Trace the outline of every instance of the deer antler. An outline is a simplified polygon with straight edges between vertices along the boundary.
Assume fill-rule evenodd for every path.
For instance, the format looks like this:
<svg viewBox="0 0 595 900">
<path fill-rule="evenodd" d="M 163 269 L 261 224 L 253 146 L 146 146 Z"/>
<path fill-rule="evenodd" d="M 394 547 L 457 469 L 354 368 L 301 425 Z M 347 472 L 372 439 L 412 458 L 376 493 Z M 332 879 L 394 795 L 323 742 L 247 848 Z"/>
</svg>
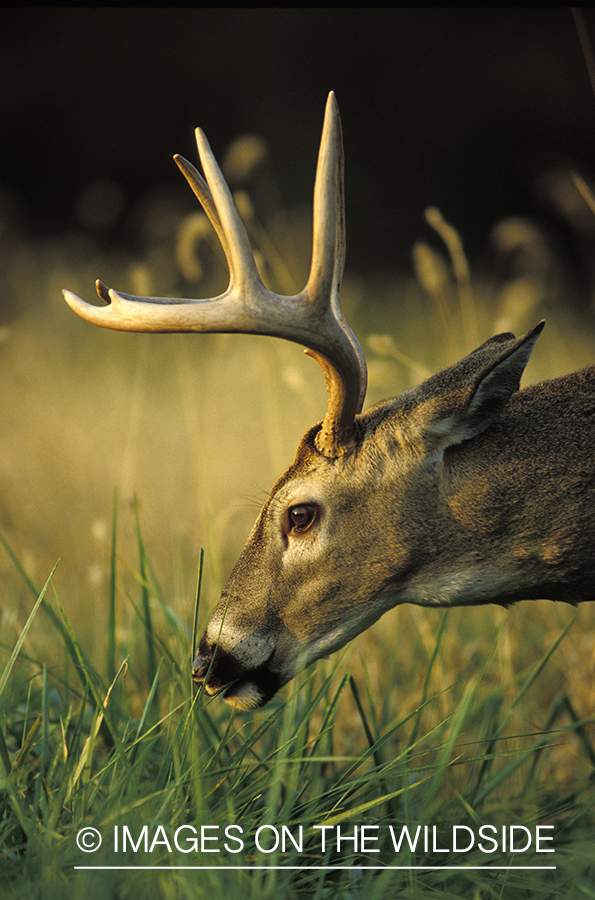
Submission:
<svg viewBox="0 0 595 900">
<path fill-rule="evenodd" d="M 232 332 L 271 335 L 302 344 L 323 369 L 329 394 L 327 411 L 316 441 L 317 449 L 326 456 L 336 458 L 349 452 L 353 445 L 353 426 L 355 417 L 361 410 L 365 396 L 367 376 L 363 351 L 345 319 L 340 306 L 339 294 L 345 256 L 342 135 L 336 96 L 331 91 L 327 102 L 314 191 L 313 249 L 310 273 L 306 287 L 294 297 L 274 293 L 264 286 L 257 269 L 247 235 L 225 180 L 202 130 L 196 129 L 196 139 L 205 179 L 192 164 L 177 154 L 174 158 L 203 207 L 219 238 L 229 266 L 230 280 L 227 290 L 218 297 L 204 300 L 132 296 L 117 292 L 96 281 L 97 293 L 108 305 L 104 307 L 93 306 L 65 289 L 64 297 L 73 310 L 92 323 L 117 330 L 157 332 Z"/>
</svg>

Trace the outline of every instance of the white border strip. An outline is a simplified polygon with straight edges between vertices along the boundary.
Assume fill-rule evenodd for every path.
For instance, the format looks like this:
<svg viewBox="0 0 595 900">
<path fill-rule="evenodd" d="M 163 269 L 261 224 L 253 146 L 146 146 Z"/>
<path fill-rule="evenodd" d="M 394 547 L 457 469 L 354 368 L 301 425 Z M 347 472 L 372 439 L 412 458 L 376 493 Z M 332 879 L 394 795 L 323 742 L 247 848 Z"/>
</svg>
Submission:
<svg viewBox="0 0 595 900">
<path fill-rule="evenodd" d="M 337 865 L 321 866 L 268 866 L 264 865 L 244 866 L 152 866 L 75 866 L 72 868 L 80 870 L 215 870 L 251 871 L 256 870 L 295 870 L 299 871 L 312 870 L 349 870 L 353 871 L 372 870 L 384 871 L 393 870 L 461 870 L 465 871 L 488 870 L 556 870 L 557 866 L 516 866 L 512 865 L 494 866 L 458 866 L 454 865 L 434 866 L 344 866 Z"/>
</svg>

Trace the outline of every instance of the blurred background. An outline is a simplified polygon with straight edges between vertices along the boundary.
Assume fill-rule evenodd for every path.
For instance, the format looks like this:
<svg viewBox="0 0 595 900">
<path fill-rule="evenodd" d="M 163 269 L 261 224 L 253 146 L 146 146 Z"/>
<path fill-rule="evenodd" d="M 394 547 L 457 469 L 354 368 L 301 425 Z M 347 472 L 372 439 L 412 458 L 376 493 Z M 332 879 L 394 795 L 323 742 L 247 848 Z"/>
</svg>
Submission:
<svg viewBox="0 0 595 900">
<path fill-rule="evenodd" d="M 339 99 L 346 139 L 350 267 L 362 272 L 406 264 L 410 247 L 419 235 L 421 212 L 429 203 L 440 207 L 465 234 L 466 246 L 473 255 L 484 247 L 489 228 L 501 217 L 516 214 L 538 216 L 555 230 L 561 211 L 552 203 L 551 172 L 565 166 L 590 168 L 595 142 L 595 102 L 571 11 L 508 8 L 483 10 L 338 10 L 177 10 L 161 9 L 3 10 L 1 37 L 1 181 L 17 205 L 21 220 L 36 236 L 90 224 L 108 240 L 138 248 L 139 233 L 130 215 L 142 199 L 160 190 L 178 192 L 190 207 L 192 201 L 170 160 L 174 151 L 193 156 L 193 127 L 202 126 L 220 155 L 238 135 L 248 132 L 264 137 L 287 207 L 310 199 L 312 172 L 326 94 L 334 89 Z M 93 215 L 93 188 L 108 183 L 113 188 L 111 207 Z M 587 30 L 593 19 L 588 9 L 582 13 Z"/>
<path fill-rule="evenodd" d="M 64 286 L 92 301 L 95 277 L 124 292 L 211 297 L 226 286 L 222 257 L 171 157 L 176 151 L 195 161 L 194 126 L 204 128 L 238 198 L 257 254 L 271 285 L 290 293 L 301 288 L 308 272 L 312 187 L 326 95 L 332 88 L 340 101 L 346 154 L 347 258 L 343 305 L 370 358 L 369 403 L 408 387 L 504 328 L 520 333 L 544 316 L 548 323 L 527 373 L 527 382 L 567 372 L 595 359 L 593 324 L 595 216 L 589 206 L 589 183 L 595 175 L 595 97 L 576 23 L 570 9 L 512 9 L 468 10 L 4 9 L 0 17 L 0 529 L 33 578 L 42 583 L 59 557 L 55 588 L 92 647 L 103 642 L 113 507 L 117 494 L 119 574 L 123 598 L 134 573 L 136 508 L 148 550 L 173 610 L 190 623 L 199 548 L 205 547 L 204 611 L 214 602 L 272 482 L 290 462 L 302 432 L 323 416 L 327 397 L 319 370 L 297 347 L 269 339 L 234 336 L 140 336 L 103 331 L 78 320 L 61 299 Z M 0 550 L 2 629 L 18 625 L 31 600 L 18 590 L 9 556 Z M 427 206 L 436 206 L 461 237 L 470 276 L 457 277 L 444 242 L 423 216 Z M 581 20 L 586 35 L 595 40 L 595 11 L 584 9 Z M 459 662 L 468 665 L 480 645 L 470 643 Z M 123 602 L 121 622 L 135 615 Z M 408 613 L 389 614 L 404 627 Z"/>
</svg>

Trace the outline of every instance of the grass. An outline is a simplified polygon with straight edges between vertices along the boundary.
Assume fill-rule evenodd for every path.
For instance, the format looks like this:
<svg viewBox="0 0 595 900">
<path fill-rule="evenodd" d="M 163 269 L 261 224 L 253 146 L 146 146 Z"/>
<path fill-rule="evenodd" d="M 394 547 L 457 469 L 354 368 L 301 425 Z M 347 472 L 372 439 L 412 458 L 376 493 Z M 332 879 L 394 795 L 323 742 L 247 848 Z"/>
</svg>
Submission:
<svg viewBox="0 0 595 900">
<path fill-rule="evenodd" d="M 113 616 L 102 669 L 92 663 L 78 639 L 49 578 L 39 593 L 16 558 L 12 560 L 31 595 L 31 612 L 0 674 L 0 873 L 4 897 L 126 898 L 135 894 L 183 900 L 231 894 L 246 898 L 523 897 L 592 896 L 595 862 L 592 840 L 595 813 L 594 752 L 587 725 L 576 714 L 568 697 L 556 699 L 544 728 L 517 733 L 511 727 L 516 709 L 539 687 L 547 669 L 575 627 L 576 613 L 539 659 L 518 673 L 514 683 L 486 689 L 485 680 L 499 634 L 472 678 L 434 695 L 430 686 L 448 640 L 450 616 L 443 614 L 423 681 L 420 705 L 402 713 L 398 689 L 380 699 L 363 670 L 357 678 L 343 671 L 340 659 L 303 674 L 284 700 L 254 714 L 235 714 L 217 698 L 211 702 L 189 688 L 190 631 L 177 617 L 164 615 L 165 628 L 156 628 L 150 610 L 165 605 L 139 530 L 137 588 L 126 601 L 135 607 L 137 621 L 128 656 L 122 660 Z M 548 773 L 551 754 L 574 739 L 585 771 L 565 793 L 552 788 Z M 52 667 L 25 648 L 34 617 L 45 616 L 64 663 Z M 104 840 L 97 853 L 84 853 L 77 845 L 77 834 L 96 828 Z M 502 826 L 509 838 L 512 824 L 521 847 L 531 835 L 532 848 L 513 854 L 502 848 Z M 336 724 L 347 714 L 359 739 L 355 747 Z M 540 843 L 556 853 L 534 853 L 537 826 L 554 841 Z M 449 714 L 436 721 L 433 710 L 448 695 Z M 398 853 L 393 844 L 408 827 Z M 484 834 L 482 853 L 480 826 L 494 826 Z M 409 848 L 419 827 L 416 852 Z M 457 846 L 453 846 L 453 825 L 458 826 Z M 519 866 L 552 866 L 556 869 L 515 868 Z"/>
<path fill-rule="evenodd" d="M 140 261 L 100 250 L 87 235 L 71 235 L 32 247 L 10 231 L 12 268 L 1 274 L 21 296 L 23 311 L 1 335 L 0 402 L 1 643 L 0 648 L 0 888 L 2 898 L 169 898 L 194 900 L 231 895 L 243 898 L 501 898 L 594 897 L 595 863 L 593 604 L 576 611 L 545 602 L 519 605 L 516 609 L 394 610 L 342 652 L 304 673 L 263 711 L 237 715 L 220 698 L 210 702 L 192 691 L 189 676 L 192 648 L 270 484 L 289 461 L 300 436 L 325 410 L 321 376 L 296 347 L 258 337 L 113 335 L 74 321 L 58 296 L 62 285 L 86 295 L 96 275 L 126 291 L 210 295 L 217 289 L 182 283 L 169 262 L 176 257 L 186 282 L 195 277 L 189 256 L 204 239 L 201 220 L 187 217 L 173 246 L 146 247 Z M 506 278 L 470 268 L 457 235 L 435 210 L 428 217 L 449 251 L 450 262 L 429 241 L 415 248 L 418 282 L 396 275 L 346 280 L 343 303 L 359 334 L 369 335 L 370 403 L 419 381 L 501 329 L 521 333 L 546 313 L 549 323 L 530 363 L 528 383 L 592 362 L 593 322 L 552 294 L 547 258 Z M 305 279 L 306 228 L 261 229 L 244 197 L 250 229 L 273 284 L 291 293 Z M 535 233 L 513 220 L 498 225 L 501 244 L 533 259 L 543 248 Z M 99 830 L 104 842 L 94 854 L 78 847 L 76 836 L 88 827 Z M 512 827 L 533 841 L 527 852 L 513 853 L 501 843 Z M 554 854 L 534 853 L 536 828 L 553 837 Z M 478 834 L 485 824 L 497 830 L 497 850 L 489 841 Z M 205 546 L 195 587 L 197 546 Z M 514 867 L 555 864 L 553 870 Z M 392 842 L 408 830 L 397 853 Z M 191 595 L 201 599 L 192 617 Z"/>
</svg>

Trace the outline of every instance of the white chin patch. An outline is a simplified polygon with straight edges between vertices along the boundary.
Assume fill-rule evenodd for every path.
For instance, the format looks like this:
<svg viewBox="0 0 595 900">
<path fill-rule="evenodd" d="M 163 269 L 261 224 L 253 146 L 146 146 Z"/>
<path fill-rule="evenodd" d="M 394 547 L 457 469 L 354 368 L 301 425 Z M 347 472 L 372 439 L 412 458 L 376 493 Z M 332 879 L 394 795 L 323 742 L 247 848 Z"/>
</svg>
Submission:
<svg viewBox="0 0 595 900">
<path fill-rule="evenodd" d="M 224 693 L 224 700 L 238 709 L 246 711 L 258 708 L 264 704 L 265 700 L 264 692 L 252 681 L 247 680 L 237 682 Z"/>
</svg>

